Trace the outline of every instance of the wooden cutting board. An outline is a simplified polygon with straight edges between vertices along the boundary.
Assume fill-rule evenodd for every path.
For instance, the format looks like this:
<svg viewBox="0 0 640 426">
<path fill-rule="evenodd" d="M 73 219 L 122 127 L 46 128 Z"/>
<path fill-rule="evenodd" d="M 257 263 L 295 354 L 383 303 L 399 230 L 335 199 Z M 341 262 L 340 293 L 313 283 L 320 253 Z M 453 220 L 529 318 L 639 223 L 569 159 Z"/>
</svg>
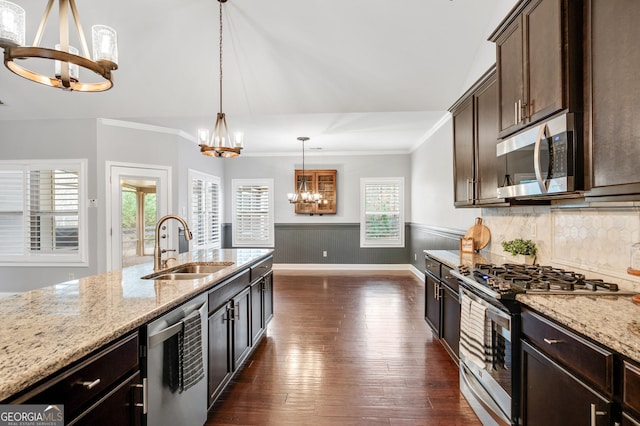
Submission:
<svg viewBox="0 0 640 426">
<path fill-rule="evenodd" d="M 490 231 L 487 227 L 482 224 L 482 218 L 477 217 L 475 223 L 465 234 L 465 238 L 473 237 L 475 250 L 480 250 L 486 247 L 491 239 L 491 235 Z"/>
</svg>

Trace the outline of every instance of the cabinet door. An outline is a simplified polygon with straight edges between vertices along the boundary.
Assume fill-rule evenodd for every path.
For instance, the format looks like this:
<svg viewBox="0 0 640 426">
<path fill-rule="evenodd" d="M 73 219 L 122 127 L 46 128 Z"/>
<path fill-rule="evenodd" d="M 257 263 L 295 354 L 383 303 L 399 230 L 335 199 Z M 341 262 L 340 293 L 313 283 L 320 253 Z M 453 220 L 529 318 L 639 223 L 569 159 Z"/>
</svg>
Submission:
<svg viewBox="0 0 640 426">
<path fill-rule="evenodd" d="M 640 80 L 637 73 L 640 68 L 640 50 L 637 45 L 640 38 L 640 26 L 637 21 L 640 14 L 640 3 L 636 0 L 591 0 L 591 95 L 592 165 L 593 169 L 592 182 L 594 188 L 602 188 L 597 195 L 640 193 L 640 168 L 637 163 L 640 156 L 640 91 Z"/>
<path fill-rule="evenodd" d="M 498 94 L 496 78 L 494 74 L 478 91 L 475 96 L 476 110 L 476 138 L 477 160 L 477 192 L 476 199 L 480 202 L 497 202 L 497 188 L 502 183 L 506 170 L 504 156 L 497 160 L 496 153 L 496 147 L 498 140 Z"/>
<path fill-rule="evenodd" d="M 518 109 L 523 101 L 524 86 L 523 67 L 523 46 L 521 18 L 516 18 L 496 41 L 496 64 L 499 84 L 498 88 L 499 106 L 498 115 L 500 136 L 503 137 L 516 131 L 521 127 L 520 115 L 522 111 Z"/>
<path fill-rule="evenodd" d="M 264 314 L 263 323 L 265 328 L 270 321 L 273 317 L 274 309 L 274 302 L 273 273 L 271 272 L 264 277 L 263 288 L 263 316 Z"/>
<path fill-rule="evenodd" d="M 262 300 L 263 296 L 263 286 L 264 278 L 260 278 L 252 283 L 250 288 L 251 294 L 251 334 L 252 346 L 256 344 L 264 332 L 264 325 L 263 304 Z"/>
<path fill-rule="evenodd" d="M 250 321 L 251 297 L 250 288 L 247 288 L 233 298 L 231 302 L 233 305 L 232 309 L 234 317 L 233 320 L 233 362 L 232 367 L 234 371 L 239 368 L 242 363 L 249 353 L 251 348 L 251 333 L 250 329 L 251 325 Z"/>
<path fill-rule="evenodd" d="M 522 111 L 523 119 L 530 123 L 551 115 L 565 107 L 565 93 L 563 89 L 563 79 L 564 71 L 563 66 L 562 7 L 561 0 L 536 0 L 531 3 L 523 13 L 526 46 L 525 51 L 525 106 Z"/>
<path fill-rule="evenodd" d="M 459 297 L 457 293 L 445 285 L 442 285 L 442 334 L 443 340 L 450 353 L 452 354 L 455 360 L 459 360 L 460 321 L 460 306 Z"/>
<path fill-rule="evenodd" d="M 303 191 L 305 187 L 308 192 L 313 192 L 316 185 L 314 178 L 314 174 L 307 170 L 303 174 L 302 170 L 295 170 L 295 186 L 294 190 L 298 190 L 302 185 Z M 300 203 L 294 205 L 294 210 L 296 214 L 310 214 L 315 213 L 316 209 L 316 205 L 313 203 Z"/>
<path fill-rule="evenodd" d="M 315 173 L 316 191 L 322 196 L 321 201 L 317 206 L 316 210 L 318 214 L 335 214 L 337 211 L 337 202 L 336 177 L 337 173 L 336 170 L 323 170 Z"/>
<path fill-rule="evenodd" d="M 436 337 L 441 337 L 440 324 L 441 326 L 441 307 L 440 303 L 441 295 L 440 282 L 429 274 L 427 272 L 425 275 L 425 319 L 432 328 Z"/>
<path fill-rule="evenodd" d="M 213 402 L 229 379 L 232 371 L 229 356 L 230 348 L 229 343 L 230 337 L 228 332 L 229 310 L 229 304 L 225 304 L 209 316 L 208 323 L 208 383 L 209 405 Z"/>
<path fill-rule="evenodd" d="M 568 372 L 526 342 L 522 342 L 522 406 L 523 424 L 530 426 L 562 426 L 570 424 L 577 425 L 591 425 L 592 410 L 595 410 L 596 425 L 611 425 L 612 404 L 594 391 L 587 387 Z"/>
<path fill-rule="evenodd" d="M 457 206 L 472 205 L 474 198 L 474 120 L 473 97 L 469 97 L 469 99 L 460 105 L 453 113 L 453 121 L 454 133 L 453 138 L 454 160 L 454 204 Z"/>
</svg>

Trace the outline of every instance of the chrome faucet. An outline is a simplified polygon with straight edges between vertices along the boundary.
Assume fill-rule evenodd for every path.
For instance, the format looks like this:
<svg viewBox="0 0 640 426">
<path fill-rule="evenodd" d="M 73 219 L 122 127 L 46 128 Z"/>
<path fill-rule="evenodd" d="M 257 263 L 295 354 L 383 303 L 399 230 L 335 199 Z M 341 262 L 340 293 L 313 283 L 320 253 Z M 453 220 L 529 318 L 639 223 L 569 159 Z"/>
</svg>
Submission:
<svg viewBox="0 0 640 426">
<path fill-rule="evenodd" d="M 180 222 L 184 228 L 185 232 L 185 236 L 186 240 L 192 240 L 192 234 L 189 229 L 188 225 L 184 219 L 177 215 L 166 215 L 158 220 L 155 231 L 154 259 L 154 271 L 158 271 L 163 268 L 162 263 L 162 254 L 168 251 L 160 248 L 160 238 L 166 238 L 166 233 L 160 234 L 161 230 L 165 230 L 167 226 L 163 226 L 164 222 L 170 219 L 174 219 Z"/>
</svg>

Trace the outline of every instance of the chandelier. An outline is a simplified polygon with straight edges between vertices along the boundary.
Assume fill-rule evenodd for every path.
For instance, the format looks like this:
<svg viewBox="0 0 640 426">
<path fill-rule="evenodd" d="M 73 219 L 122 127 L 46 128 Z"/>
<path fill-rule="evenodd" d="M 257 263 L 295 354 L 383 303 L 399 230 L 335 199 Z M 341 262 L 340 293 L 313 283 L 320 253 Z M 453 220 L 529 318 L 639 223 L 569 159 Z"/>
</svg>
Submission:
<svg viewBox="0 0 640 426">
<path fill-rule="evenodd" d="M 234 157 L 239 156 L 242 149 L 243 149 L 242 134 L 236 133 L 233 141 L 231 140 L 229 130 L 227 125 L 225 113 L 222 112 L 222 107 L 223 97 L 222 93 L 223 85 L 223 45 L 222 41 L 223 31 L 222 6 L 228 0 L 218 0 L 219 4 L 219 91 L 220 95 L 219 100 L 219 109 L 212 134 L 210 136 L 208 129 L 198 129 L 198 135 L 199 145 L 203 155 L 218 157 Z"/>
<path fill-rule="evenodd" d="M 307 137 L 299 137 L 296 139 L 302 142 L 302 157 L 303 161 L 302 166 L 302 173 L 298 182 L 296 192 L 287 194 L 288 199 L 291 204 L 308 203 L 319 204 L 322 198 L 321 194 L 309 191 L 307 179 L 305 172 L 304 147 L 304 143 L 310 139 Z"/>
<path fill-rule="evenodd" d="M 40 46 L 42 38 L 54 1 L 49 0 L 46 7 L 32 45 L 24 47 L 26 13 L 22 7 L 5 0 L 0 0 L 0 45 L 4 50 L 4 64 L 10 71 L 29 80 L 49 86 L 69 91 L 98 92 L 110 89 L 113 85 L 112 71 L 118 69 L 117 35 L 114 29 L 104 25 L 96 25 L 92 26 L 93 56 L 92 60 L 84 33 L 79 18 L 75 0 L 59 0 L 59 41 L 53 49 Z M 83 52 L 80 56 L 78 49 L 69 44 L 69 14 L 71 14 L 77 30 Z M 37 70 L 31 66 L 39 63 L 38 59 L 54 60 L 53 75 L 41 69 Z M 80 79 L 80 68 L 88 69 L 99 76 L 97 82 Z M 29 68 L 20 64 L 29 64 Z"/>
</svg>

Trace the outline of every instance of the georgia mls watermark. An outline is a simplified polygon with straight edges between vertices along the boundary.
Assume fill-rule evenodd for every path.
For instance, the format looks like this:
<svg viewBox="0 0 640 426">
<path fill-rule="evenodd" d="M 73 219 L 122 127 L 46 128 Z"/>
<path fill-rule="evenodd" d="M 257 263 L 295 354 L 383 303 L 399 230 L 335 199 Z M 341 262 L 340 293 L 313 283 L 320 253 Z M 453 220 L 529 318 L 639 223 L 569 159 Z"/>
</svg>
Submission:
<svg viewBox="0 0 640 426">
<path fill-rule="evenodd" d="M 64 426 L 64 405 L 0 405 L 0 426 Z"/>
</svg>

